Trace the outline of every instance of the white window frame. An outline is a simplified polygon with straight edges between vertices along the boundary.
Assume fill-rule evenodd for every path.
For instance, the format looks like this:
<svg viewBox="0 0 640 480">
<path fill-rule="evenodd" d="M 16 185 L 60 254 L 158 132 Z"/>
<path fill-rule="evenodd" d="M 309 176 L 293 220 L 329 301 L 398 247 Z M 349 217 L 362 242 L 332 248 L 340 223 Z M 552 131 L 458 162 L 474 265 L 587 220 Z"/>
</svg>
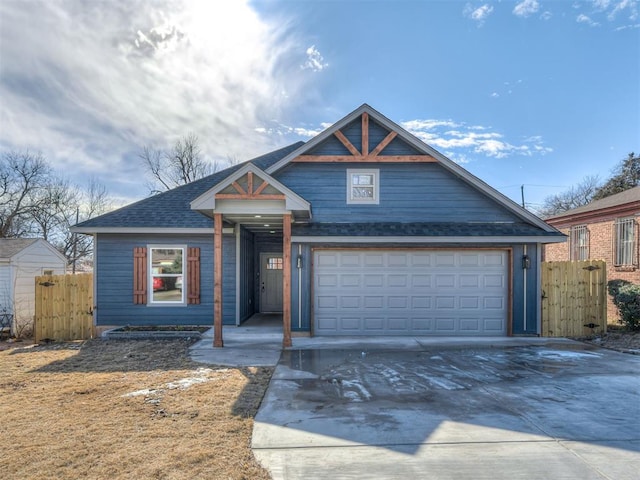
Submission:
<svg viewBox="0 0 640 480">
<path fill-rule="evenodd" d="M 589 247 L 590 240 L 589 231 L 586 225 L 578 225 L 570 227 L 570 239 L 569 243 L 570 253 L 569 259 L 572 261 L 583 261 L 589 259 Z"/>
<path fill-rule="evenodd" d="M 346 200 L 347 204 L 379 204 L 380 193 L 379 180 L 380 175 L 379 173 L 379 169 L 347 169 L 347 182 Z M 373 183 L 370 185 L 373 189 L 373 196 L 369 198 L 353 197 L 353 189 L 356 185 L 353 182 L 354 175 L 371 175 L 373 178 Z"/>
<path fill-rule="evenodd" d="M 147 305 L 152 306 L 187 306 L 187 298 L 186 294 L 187 290 L 187 277 L 186 273 L 187 263 L 187 245 L 165 244 L 154 244 L 152 245 L 147 245 L 148 259 L 147 270 L 148 300 Z M 183 282 L 181 292 L 181 301 L 154 301 L 153 278 L 160 275 L 153 273 L 153 249 L 163 249 L 182 250 L 182 274 L 163 274 L 162 277 L 173 276 L 177 277 L 181 275 Z"/>
<path fill-rule="evenodd" d="M 629 267 L 636 266 L 638 262 L 637 255 L 638 232 L 636 226 L 636 221 L 634 217 L 624 217 L 622 218 L 617 218 L 614 223 L 614 233 L 613 256 L 614 266 L 619 267 Z M 627 239 L 625 233 L 628 235 L 630 233 L 630 240 Z"/>
</svg>

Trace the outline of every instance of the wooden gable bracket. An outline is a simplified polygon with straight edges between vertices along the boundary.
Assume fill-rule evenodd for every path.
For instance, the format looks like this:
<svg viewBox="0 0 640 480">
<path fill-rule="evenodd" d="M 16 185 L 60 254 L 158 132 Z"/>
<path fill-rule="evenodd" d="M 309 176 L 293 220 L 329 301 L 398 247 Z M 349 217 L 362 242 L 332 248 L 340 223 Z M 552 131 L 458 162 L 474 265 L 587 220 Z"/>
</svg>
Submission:
<svg viewBox="0 0 640 480">
<path fill-rule="evenodd" d="M 271 200 L 285 200 L 285 194 L 261 194 L 269 184 L 267 181 L 263 181 L 261 185 L 256 189 L 253 188 L 254 184 L 253 172 L 249 171 L 247 174 L 247 190 L 245 191 L 241 185 L 235 180 L 232 185 L 238 193 L 217 193 L 215 196 L 216 199 L 235 199 L 233 200 L 241 199 L 248 200 L 246 199 Z"/>
<path fill-rule="evenodd" d="M 345 146 L 351 155 L 301 155 L 293 159 L 292 162 L 309 163 L 317 162 L 332 163 L 355 162 L 363 162 L 380 163 L 384 162 L 395 163 L 405 162 L 414 163 L 432 163 L 438 161 L 430 155 L 379 155 L 393 140 L 399 133 L 392 131 L 369 153 L 369 115 L 365 112 L 361 116 L 362 128 L 362 153 L 357 149 L 339 129 L 333 135 Z"/>
</svg>

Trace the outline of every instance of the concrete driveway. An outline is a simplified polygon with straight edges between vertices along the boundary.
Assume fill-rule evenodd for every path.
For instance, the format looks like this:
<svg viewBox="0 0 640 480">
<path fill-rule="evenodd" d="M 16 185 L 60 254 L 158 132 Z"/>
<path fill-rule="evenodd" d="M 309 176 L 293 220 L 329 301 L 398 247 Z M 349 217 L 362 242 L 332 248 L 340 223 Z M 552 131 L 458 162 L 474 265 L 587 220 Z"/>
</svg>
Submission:
<svg viewBox="0 0 640 480">
<path fill-rule="evenodd" d="M 360 341 L 356 340 L 296 341 L 296 349 L 284 351 L 255 422 L 252 444 L 256 457 L 276 479 L 352 478 L 403 479 L 637 479 L 640 468 L 640 356 L 627 355 L 566 340 L 548 339 L 404 339 Z"/>
</svg>

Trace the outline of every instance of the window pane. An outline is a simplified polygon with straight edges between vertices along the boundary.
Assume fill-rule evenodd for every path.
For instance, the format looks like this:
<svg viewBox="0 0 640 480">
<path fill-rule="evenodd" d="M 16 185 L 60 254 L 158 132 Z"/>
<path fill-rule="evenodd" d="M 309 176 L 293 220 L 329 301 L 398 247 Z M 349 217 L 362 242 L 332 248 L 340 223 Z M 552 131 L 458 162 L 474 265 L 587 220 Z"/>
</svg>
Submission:
<svg viewBox="0 0 640 480">
<path fill-rule="evenodd" d="M 633 218 L 617 219 L 615 226 L 615 258 L 614 263 L 617 265 L 633 265 L 635 261 L 634 255 L 635 241 L 635 223 Z"/>
<path fill-rule="evenodd" d="M 589 240 L 587 226 L 576 226 L 571 228 L 570 233 L 570 260 L 587 260 L 589 257 Z"/>
<path fill-rule="evenodd" d="M 152 302 L 171 302 L 180 303 L 184 301 L 183 292 L 183 258 L 184 250 L 181 248 L 152 248 L 150 257 L 151 263 Z"/>
<path fill-rule="evenodd" d="M 374 194 L 374 190 L 373 187 L 353 187 L 352 190 L 352 198 L 373 198 Z"/>
<path fill-rule="evenodd" d="M 353 185 L 367 185 L 372 186 L 373 184 L 373 175 L 367 174 L 357 174 L 353 175 Z"/>
<path fill-rule="evenodd" d="M 182 274 L 182 263 L 183 249 L 157 249 L 153 248 L 151 251 L 152 257 L 151 256 L 153 273 L 164 274 Z"/>
<path fill-rule="evenodd" d="M 283 268 L 283 259 L 280 257 L 272 257 L 267 259 L 267 269 L 270 270 L 282 270 Z"/>
</svg>

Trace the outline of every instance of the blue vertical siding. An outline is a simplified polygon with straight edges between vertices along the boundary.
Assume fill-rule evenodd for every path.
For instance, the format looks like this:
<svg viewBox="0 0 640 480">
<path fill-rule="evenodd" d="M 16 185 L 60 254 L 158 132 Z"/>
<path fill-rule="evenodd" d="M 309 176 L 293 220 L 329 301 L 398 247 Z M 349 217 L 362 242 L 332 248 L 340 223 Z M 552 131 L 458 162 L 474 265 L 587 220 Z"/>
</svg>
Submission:
<svg viewBox="0 0 640 480">
<path fill-rule="evenodd" d="M 320 223 L 369 222 L 468 222 L 520 221 L 513 213 L 470 186 L 436 163 L 406 164 L 368 164 L 350 163 L 346 164 L 294 163 L 277 172 L 276 177 L 281 182 L 311 203 L 313 214 L 312 221 Z M 380 201 L 378 205 L 351 205 L 346 203 L 347 170 L 351 168 L 375 168 L 380 170 Z"/>
<path fill-rule="evenodd" d="M 540 307 L 540 299 L 538 295 L 538 285 L 541 280 L 538 276 L 537 262 L 539 261 L 536 244 L 527 244 L 527 255 L 530 260 L 530 269 L 523 269 L 523 260 L 524 250 L 523 245 L 515 245 L 513 248 L 513 269 L 512 273 L 513 287 L 513 328 L 512 333 L 515 335 L 535 335 L 539 333 L 538 316 L 538 311 Z"/>
<path fill-rule="evenodd" d="M 310 246 L 303 244 L 301 250 L 301 254 L 299 254 L 299 244 L 292 244 L 292 272 L 291 281 L 292 287 L 291 298 L 292 302 L 291 309 L 291 327 L 292 331 L 310 331 L 311 305 L 311 267 L 312 259 Z M 301 255 L 301 268 L 298 268 L 298 256 Z"/>
<path fill-rule="evenodd" d="M 255 304 L 254 300 L 255 280 L 254 268 L 255 262 L 255 254 L 254 235 L 245 228 L 241 226 L 240 235 L 240 321 L 244 321 L 255 313 Z"/>
<path fill-rule="evenodd" d="M 213 239 L 211 235 L 140 235 L 118 234 L 98 234 L 96 238 L 96 256 L 95 261 L 97 277 L 96 305 L 96 325 L 213 325 Z M 153 244 L 182 245 L 200 248 L 201 258 L 201 303 L 197 305 L 173 306 L 133 305 L 133 247 L 146 247 Z M 225 324 L 235 324 L 235 242 L 233 236 L 225 236 L 223 240 L 223 308 L 223 320 Z"/>
</svg>

